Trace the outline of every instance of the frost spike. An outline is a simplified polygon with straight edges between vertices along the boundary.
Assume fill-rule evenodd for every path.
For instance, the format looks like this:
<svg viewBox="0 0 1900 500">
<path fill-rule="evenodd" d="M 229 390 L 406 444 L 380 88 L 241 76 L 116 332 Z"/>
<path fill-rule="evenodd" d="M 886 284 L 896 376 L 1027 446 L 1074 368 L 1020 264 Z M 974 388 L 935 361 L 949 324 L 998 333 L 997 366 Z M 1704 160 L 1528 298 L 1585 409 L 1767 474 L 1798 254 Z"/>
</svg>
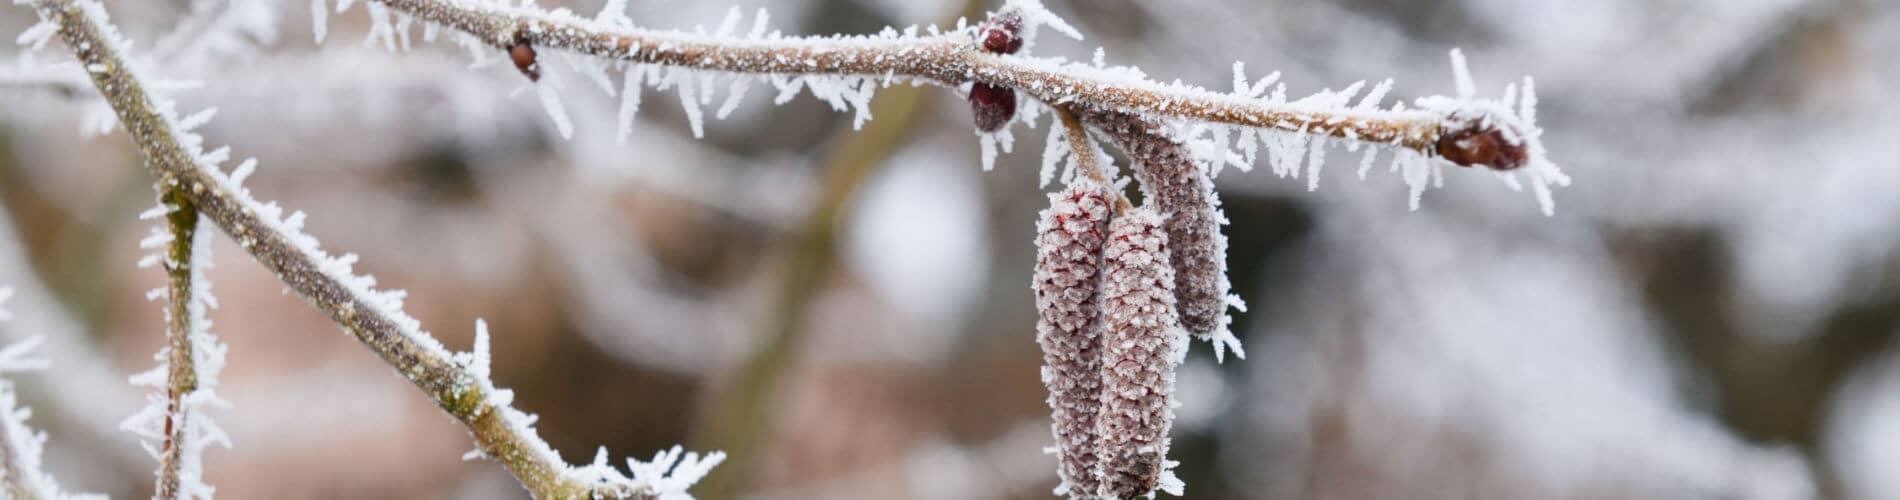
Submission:
<svg viewBox="0 0 1900 500">
<path fill-rule="evenodd" d="M 1455 84 L 1458 99 L 1466 100 L 1472 99 L 1475 95 L 1475 86 L 1466 61 L 1460 49 L 1455 48 L 1450 51 L 1450 58 Z"/>
<path fill-rule="evenodd" d="M 1187 339 L 1175 312 L 1174 271 L 1169 264 L 1170 238 L 1162 215 L 1146 205 L 1112 221 L 1104 254 L 1102 311 L 1105 324 L 1103 343 L 1103 406 L 1099 424 L 1102 485 L 1098 491 L 1101 497 L 1122 499 L 1149 496 L 1174 480 L 1166 459 L 1173 416 L 1174 368 L 1184 360 Z"/>
<path fill-rule="evenodd" d="M 559 98 L 559 89 L 551 78 L 549 82 L 538 83 L 533 86 L 545 111 L 553 122 L 563 139 L 568 139 L 572 137 L 573 125 Z"/>
<path fill-rule="evenodd" d="M 1038 312 L 1037 341 L 1043 352 L 1044 366 L 1041 378 L 1051 393 L 1047 401 L 1051 409 L 1059 478 L 1058 494 L 1085 496 L 1100 488 L 1097 421 L 1102 408 L 1102 317 L 1100 313 L 1102 251 L 1112 207 L 1108 188 L 1085 178 L 1079 178 L 1064 191 L 1049 194 L 1050 206 L 1040 214 L 1036 241 L 1037 255 L 1033 284 Z"/>
<path fill-rule="evenodd" d="M 749 32 L 747 38 L 752 39 L 761 39 L 765 34 L 767 29 L 770 16 L 766 8 L 762 7 L 757 10 L 754 24 L 752 28 Z"/>
<path fill-rule="evenodd" d="M 1045 144 L 1045 150 L 1043 155 L 1039 178 L 1039 187 L 1046 187 L 1055 177 L 1057 166 L 1073 149 L 1072 145 L 1067 143 L 1066 128 L 1051 126 Z"/>
<path fill-rule="evenodd" d="M 632 120 L 640 105 L 642 88 L 646 72 L 641 66 L 631 65 L 625 72 L 621 94 L 621 101 L 617 121 L 616 144 L 625 144 L 631 132 L 631 126 Z"/>
<path fill-rule="evenodd" d="M 328 9 L 326 4 L 326 0 L 312 0 L 311 9 L 312 25 L 315 43 L 320 45 L 323 41 L 326 34 Z"/>
<path fill-rule="evenodd" d="M 704 124 L 703 111 L 698 100 L 695 82 L 693 73 L 683 70 L 675 69 L 670 72 L 670 81 L 676 83 L 680 100 L 691 127 L 695 139 L 704 138 Z"/>
</svg>

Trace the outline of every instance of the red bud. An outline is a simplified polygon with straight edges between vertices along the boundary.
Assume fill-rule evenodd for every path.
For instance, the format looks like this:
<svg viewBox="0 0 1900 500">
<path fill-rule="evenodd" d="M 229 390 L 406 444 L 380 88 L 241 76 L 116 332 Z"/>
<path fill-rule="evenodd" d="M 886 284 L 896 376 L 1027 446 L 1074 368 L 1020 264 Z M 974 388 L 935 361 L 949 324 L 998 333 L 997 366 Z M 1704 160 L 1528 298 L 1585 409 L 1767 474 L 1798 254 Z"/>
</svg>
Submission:
<svg viewBox="0 0 1900 500">
<path fill-rule="evenodd" d="M 1000 130 L 1010 122 L 1017 107 L 1015 90 L 1009 88 L 996 86 L 981 82 L 975 82 L 970 90 L 969 97 L 977 129 L 987 133 Z"/>
</svg>

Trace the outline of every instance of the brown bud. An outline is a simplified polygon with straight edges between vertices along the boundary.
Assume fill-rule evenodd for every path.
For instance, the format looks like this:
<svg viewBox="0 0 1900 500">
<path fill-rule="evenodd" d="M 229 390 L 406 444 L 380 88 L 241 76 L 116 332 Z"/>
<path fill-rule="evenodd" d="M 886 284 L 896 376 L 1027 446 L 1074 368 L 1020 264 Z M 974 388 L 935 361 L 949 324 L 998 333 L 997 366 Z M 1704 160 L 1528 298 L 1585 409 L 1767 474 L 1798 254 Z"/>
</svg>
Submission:
<svg viewBox="0 0 1900 500">
<path fill-rule="evenodd" d="M 1456 115 L 1448 119 L 1436 145 L 1437 154 L 1455 164 L 1468 167 L 1478 165 L 1483 165 L 1496 170 L 1512 170 L 1524 166 L 1528 161 L 1528 151 L 1521 137 L 1513 137 L 1496 125 L 1497 121 L 1478 117 L 1463 117 Z"/>
<path fill-rule="evenodd" d="M 1146 206 L 1120 216 L 1110 224 L 1109 239 L 1105 247 L 1102 308 L 1104 320 L 1103 359 L 1104 404 L 1099 427 L 1102 483 L 1099 496 L 1119 499 L 1144 497 L 1161 488 L 1167 473 L 1165 464 L 1173 415 L 1174 369 L 1185 357 L 1187 339 L 1175 313 L 1174 272 L 1169 263 L 1169 237 L 1162 216 Z"/>
<path fill-rule="evenodd" d="M 1033 285 L 1038 313 L 1037 338 L 1044 355 L 1043 381 L 1050 391 L 1048 402 L 1051 409 L 1061 490 L 1077 496 L 1091 496 L 1100 488 L 1097 423 L 1102 407 L 1101 315 L 1100 311 L 1102 254 L 1111 212 L 1111 193 L 1107 188 L 1086 179 L 1079 179 L 1066 190 L 1049 195 L 1051 206 L 1041 213 L 1036 241 L 1037 255 Z"/>
<path fill-rule="evenodd" d="M 510 58 L 518 70 L 531 81 L 538 81 L 539 73 L 536 51 L 527 38 L 524 32 L 517 32 L 516 38 L 508 50 Z"/>
<path fill-rule="evenodd" d="M 968 96 L 977 129 L 985 133 L 999 131 L 1011 121 L 1017 107 L 1015 90 L 1009 88 L 992 85 L 981 82 L 974 82 Z"/>
</svg>

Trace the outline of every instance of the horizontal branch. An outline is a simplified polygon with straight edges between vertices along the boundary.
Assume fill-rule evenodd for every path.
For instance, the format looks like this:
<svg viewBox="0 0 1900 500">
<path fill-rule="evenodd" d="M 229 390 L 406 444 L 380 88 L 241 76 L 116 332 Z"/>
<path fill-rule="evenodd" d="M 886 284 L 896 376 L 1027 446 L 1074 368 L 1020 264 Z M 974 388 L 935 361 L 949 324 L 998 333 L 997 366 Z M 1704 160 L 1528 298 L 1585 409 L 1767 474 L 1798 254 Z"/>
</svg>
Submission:
<svg viewBox="0 0 1900 500">
<path fill-rule="evenodd" d="M 348 270 L 353 257 L 332 258 L 317 248 L 314 238 L 301 233 L 301 214 L 279 219 L 279 208 L 254 201 L 240 185 L 249 165 L 228 176 L 215 167 L 213 158 L 225 153 L 200 154 L 196 145 L 199 139 L 183 129 L 150 94 L 120 54 L 121 41 L 108 23 L 102 4 L 88 0 L 40 0 L 33 2 L 42 18 L 57 23 L 59 36 L 73 52 L 133 138 L 162 190 L 175 191 L 293 290 L 423 391 L 430 399 L 472 431 L 483 455 L 496 459 L 537 498 L 653 498 L 673 487 L 682 488 L 722 458 L 716 452 L 703 461 L 690 454 L 681 462 L 676 450 L 643 467 L 633 467 L 631 479 L 604 471 L 604 460 L 579 468 L 567 465 L 533 430 L 526 415 L 509 406 L 509 392 L 495 388 L 487 375 L 486 332 L 479 328 L 475 355 L 452 355 L 400 310 L 400 295 L 371 289 L 371 281 Z M 667 469 L 677 461 L 680 468 L 667 478 Z"/>
<path fill-rule="evenodd" d="M 906 77 L 953 85 L 976 81 L 1013 88 L 1051 104 L 1074 103 L 1146 115 L 1170 116 L 1209 122 L 1331 136 L 1337 138 L 1389 144 L 1433 155 L 1444 114 L 1420 110 L 1404 111 L 1308 105 L 1219 93 L 1196 87 L 1158 83 L 1120 70 L 1032 57 L 994 54 L 978 50 L 974 40 L 960 31 L 926 36 L 788 37 L 729 37 L 635 28 L 627 24 L 580 17 L 565 11 L 451 0 L 369 0 L 420 19 L 463 31 L 503 51 L 520 41 L 614 60 L 744 74 L 825 74 Z"/>
</svg>

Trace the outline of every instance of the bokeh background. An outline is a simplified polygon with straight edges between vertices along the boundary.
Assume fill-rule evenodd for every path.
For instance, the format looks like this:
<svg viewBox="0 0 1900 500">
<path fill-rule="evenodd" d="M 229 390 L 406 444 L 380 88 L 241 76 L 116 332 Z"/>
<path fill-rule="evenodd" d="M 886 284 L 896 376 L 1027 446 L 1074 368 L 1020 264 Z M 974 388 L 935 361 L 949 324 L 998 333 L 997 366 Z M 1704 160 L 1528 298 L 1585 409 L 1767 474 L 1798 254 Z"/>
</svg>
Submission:
<svg viewBox="0 0 1900 500">
<path fill-rule="evenodd" d="M 1462 46 L 1485 96 L 1525 74 L 1537 77 L 1546 144 L 1576 183 L 1558 192 L 1554 218 L 1483 172 L 1456 170 L 1412 212 L 1396 175 L 1352 176 L 1355 155 L 1335 154 L 1317 192 L 1264 170 L 1220 174 L 1235 289 L 1252 306 L 1234 322 L 1250 356 L 1219 365 L 1199 342 L 1182 368 L 1173 452 L 1190 498 L 1309 499 L 1470 498 L 1900 499 L 1900 491 L 1900 110 L 1900 3 L 1880 0 L 1450 0 L 1226 1 L 1046 0 L 1090 38 L 1080 43 L 1045 34 L 1033 54 L 1085 59 L 1100 45 L 1111 63 L 1138 65 L 1151 75 L 1225 89 L 1236 58 L 1257 75 L 1278 68 L 1293 95 L 1392 77 L 1398 99 L 1452 92 L 1447 50 Z M 616 102 L 574 76 L 565 95 L 576 133 L 564 141 L 511 67 L 467 68 L 467 55 L 444 43 L 395 54 L 359 43 L 368 26 L 361 8 L 330 17 L 327 40 L 314 45 L 307 2 L 264 0 L 121 0 L 107 4 L 164 77 L 205 84 L 173 93 L 187 110 L 210 105 L 222 110 L 204 134 L 262 162 L 253 192 L 311 214 L 308 229 L 334 251 L 356 252 L 384 286 L 409 289 L 408 310 L 453 349 L 469 346 L 476 317 L 493 328 L 496 378 L 571 462 L 595 453 L 645 456 L 677 443 L 734 453 L 697 491 L 701 498 L 1047 498 L 1055 480 L 1029 282 L 1043 130 L 1017 129 L 1016 152 L 982 173 L 967 106 L 953 89 L 900 86 L 880 91 L 864 131 L 808 95 L 776 107 L 762 88 L 695 141 L 674 94 L 649 91 L 627 145 L 614 143 Z M 70 489 L 147 496 L 154 463 L 117 424 L 145 400 L 124 378 L 149 367 L 164 337 L 159 305 L 144 299 L 162 273 L 136 269 L 151 181 L 123 133 L 91 138 L 76 132 L 103 109 L 90 88 L 15 71 L 0 74 L 0 278 L 18 291 L 0 339 L 46 334 L 52 371 L 17 377 L 35 424 L 50 432 L 49 467 Z M 501 467 L 457 458 L 473 444 L 462 428 L 221 237 L 213 328 L 231 345 L 220 394 L 235 405 L 217 417 L 236 447 L 207 452 L 208 478 L 226 498 L 525 498 Z M 631 1 L 632 19 L 649 27 L 715 26 L 730 5 L 770 8 L 774 26 L 789 33 L 872 33 L 886 25 L 943 22 L 996 6 L 960 0 Z M 25 7 L 5 7 L 0 32 L 17 33 L 35 20 Z M 599 0 L 543 1 L 593 13 Z"/>
</svg>

